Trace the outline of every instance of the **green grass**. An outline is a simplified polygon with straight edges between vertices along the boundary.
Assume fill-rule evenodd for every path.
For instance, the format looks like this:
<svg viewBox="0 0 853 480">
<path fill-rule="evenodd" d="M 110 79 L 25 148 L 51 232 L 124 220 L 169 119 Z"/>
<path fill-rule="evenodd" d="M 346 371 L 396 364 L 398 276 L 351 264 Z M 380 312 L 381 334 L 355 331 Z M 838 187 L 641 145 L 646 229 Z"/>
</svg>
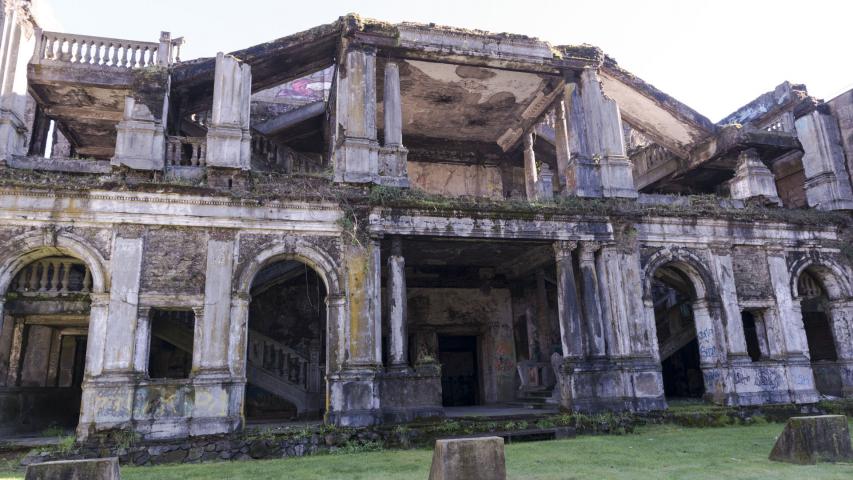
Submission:
<svg viewBox="0 0 853 480">
<path fill-rule="evenodd" d="M 853 479 L 853 464 L 820 464 L 816 466 L 799 466 L 770 462 L 767 457 L 783 424 L 763 424 L 758 425 L 707 429 L 686 428 L 668 425 L 643 427 L 634 434 L 619 436 L 586 436 L 568 440 L 511 444 L 506 447 L 508 475 L 511 479 L 547 480 L 592 478 L 603 479 L 712 479 L 727 478 L 750 479 Z M 151 467 L 122 468 L 122 478 L 127 480 L 264 479 L 272 478 L 307 479 L 420 479 L 427 478 L 432 452 L 428 450 L 408 450 L 359 453 L 347 455 L 327 455 L 279 460 L 215 463 Z M 0 473 L 0 479 L 23 479 L 21 473 Z"/>
</svg>

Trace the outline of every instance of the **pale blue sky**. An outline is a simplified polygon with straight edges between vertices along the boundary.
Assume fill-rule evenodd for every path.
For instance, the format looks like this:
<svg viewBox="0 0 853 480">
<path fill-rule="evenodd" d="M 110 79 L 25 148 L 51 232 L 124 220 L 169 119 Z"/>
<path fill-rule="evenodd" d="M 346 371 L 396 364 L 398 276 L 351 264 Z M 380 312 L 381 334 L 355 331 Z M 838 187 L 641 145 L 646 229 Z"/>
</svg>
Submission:
<svg viewBox="0 0 853 480">
<path fill-rule="evenodd" d="M 853 2 L 845 0 L 776 1 L 724 0 L 711 2 L 615 0 L 511 1 L 386 0 L 350 1 L 333 0 L 293 1 L 254 0 L 47 0 L 61 29 L 66 32 L 141 40 L 156 41 L 162 29 L 187 39 L 181 58 L 189 59 L 243 48 L 329 22 L 348 12 L 393 22 L 412 21 L 531 35 L 555 44 L 593 43 L 618 60 L 620 65 L 715 121 L 785 80 L 806 84 L 811 94 L 828 99 L 853 87 Z"/>
</svg>

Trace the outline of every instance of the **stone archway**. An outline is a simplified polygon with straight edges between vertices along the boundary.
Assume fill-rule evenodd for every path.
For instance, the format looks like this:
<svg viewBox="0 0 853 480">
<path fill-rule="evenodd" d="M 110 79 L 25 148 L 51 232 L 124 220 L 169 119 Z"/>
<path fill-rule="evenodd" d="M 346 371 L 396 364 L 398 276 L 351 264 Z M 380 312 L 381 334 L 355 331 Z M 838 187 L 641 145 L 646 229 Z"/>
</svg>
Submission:
<svg viewBox="0 0 853 480">
<path fill-rule="evenodd" d="M 830 261 L 805 258 L 793 265 L 791 271 L 791 287 L 795 312 L 802 322 L 805 340 L 804 351 L 808 351 L 816 388 L 820 394 L 841 397 L 853 397 L 853 299 L 849 282 L 849 276 L 842 267 Z"/>
<path fill-rule="evenodd" d="M 314 350 L 307 352 L 307 356 L 297 353 L 284 344 L 276 349 L 276 342 L 268 337 L 267 360 L 275 356 L 274 362 L 279 362 L 278 356 L 291 355 L 299 365 L 304 363 L 307 371 L 304 376 L 298 376 L 300 381 L 305 380 L 306 395 L 294 391 L 286 398 L 302 413 L 316 410 L 313 406 L 318 396 L 323 406 L 329 403 L 329 388 L 321 379 L 337 369 L 346 352 L 346 305 L 342 278 L 337 264 L 326 251 L 308 242 L 298 239 L 274 245 L 257 254 L 239 271 L 232 304 L 232 330 L 236 325 L 239 330 L 234 337 L 239 339 L 236 352 L 232 352 L 232 368 L 238 373 L 247 377 L 251 384 L 259 372 L 248 365 L 250 361 L 259 360 L 257 349 L 259 341 L 250 339 L 250 326 L 253 298 L 260 293 L 252 288 L 257 280 L 277 273 L 272 270 L 279 268 L 285 271 L 303 267 L 308 276 L 314 275 L 322 283 L 321 287 L 325 313 L 321 351 L 325 353 L 319 361 L 325 367 L 320 373 L 321 391 L 318 395 L 313 386 L 317 381 L 317 375 L 310 374 L 318 364 Z M 244 422 L 246 411 L 246 395 L 243 399 Z M 255 332 L 255 337 L 264 339 Z"/>
<path fill-rule="evenodd" d="M 39 232 L 21 236 L 10 242 L 19 246 L 19 250 L 0 257 L 0 379 L 0 396 L 5 407 L 0 429 L 8 432 L 38 430 L 49 426 L 72 427 L 81 417 L 82 388 L 85 378 L 100 361 L 90 332 L 103 323 L 107 280 L 103 258 L 80 239 L 67 233 Z M 16 401 L 20 404 L 18 409 L 12 408 Z"/>
<path fill-rule="evenodd" d="M 720 364 L 725 361 L 725 356 L 722 326 L 718 324 L 719 308 L 710 271 L 696 255 L 688 251 L 663 249 L 652 256 L 646 264 L 643 273 L 644 301 L 647 316 L 654 342 L 654 352 L 661 365 L 664 389 L 668 398 L 696 397 L 722 402 L 725 396 L 725 374 Z"/>
</svg>

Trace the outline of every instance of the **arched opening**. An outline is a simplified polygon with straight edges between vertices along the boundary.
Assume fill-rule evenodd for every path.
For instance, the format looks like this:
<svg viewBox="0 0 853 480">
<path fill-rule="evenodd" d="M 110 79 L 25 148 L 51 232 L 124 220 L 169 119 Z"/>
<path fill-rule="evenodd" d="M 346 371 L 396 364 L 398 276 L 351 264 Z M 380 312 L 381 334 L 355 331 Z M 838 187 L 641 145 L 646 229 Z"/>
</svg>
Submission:
<svg viewBox="0 0 853 480">
<path fill-rule="evenodd" d="M 838 356 L 831 326 L 831 319 L 828 292 L 814 269 L 810 268 L 802 272 L 798 279 L 797 288 L 801 302 L 802 317 L 811 363 L 815 378 L 816 388 L 821 395 L 841 396 L 843 388 L 841 372 L 837 364 Z"/>
<path fill-rule="evenodd" d="M 651 287 L 665 396 L 668 400 L 679 399 L 702 398 L 705 392 L 703 373 L 701 368 L 700 343 L 697 333 L 697 325 L 694 309 L 697 299 L 697 294 L 692 281 L 683 270 L 674 264 L 667 264 L 656 269 L 651 280 Z"/>
<path fill-rule="evenodd" d="M 58 253 L 53 256 L 44 256 L 25 265 L 14 274 L 5 293 L 5 306 L 0 337 L 0 431 L 8 433 L 19 433 L 60 429 L 73 430 L 78 421 L 82 391 L 90 310 L 90 295 L 93 285 L 92 276 L 84 261 Z"/>
<path fill-rule="evenodd" d="M 283 422 L 296 420 L 322 418 L 324 407 L 327 315 L 325 302 L 327 293 L 324 281 L 314 269 L 297 260 L 280 260 L 267 265 L 256 274 L 251 285 L 247 340 L 247 383 L 244 410 L 248 422 Z"/>
</svg>

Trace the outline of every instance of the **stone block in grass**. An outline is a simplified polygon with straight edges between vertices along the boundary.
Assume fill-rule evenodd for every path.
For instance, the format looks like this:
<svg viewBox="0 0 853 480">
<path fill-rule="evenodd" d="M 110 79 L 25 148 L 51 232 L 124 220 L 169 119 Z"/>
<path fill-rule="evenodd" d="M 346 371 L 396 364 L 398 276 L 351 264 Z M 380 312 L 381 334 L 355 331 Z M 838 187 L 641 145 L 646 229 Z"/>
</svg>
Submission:
<svg viewBox="0 0 853 480">
<path fill-rule="evenodd" d="M 847 418 L 842 415 L 825 415 L 821 416 L 793 417 L 788 419 L 784 429 L 769 456 L 770 460 L 799 464 L 814 464 L 818 462 L 842 462 L 853 461 L 853 455 Z"/>
<path fill-rule="evenodd" d="M 26 469 L 25 480 L 54 480 L 58 479 L 67 480 L 121 480 L 118 457 L 80 460 L 56 461 L 30 465 Z"/>
<path fill-rule="evenodd" d="M 506 480 L 506 470 L 503 438 L 497 437 L 482 437 L 476 438 L 437 440 L 435 445 L 429 480 L 468 480 L 472 479 L 485 480 Z"/>
</svg>

